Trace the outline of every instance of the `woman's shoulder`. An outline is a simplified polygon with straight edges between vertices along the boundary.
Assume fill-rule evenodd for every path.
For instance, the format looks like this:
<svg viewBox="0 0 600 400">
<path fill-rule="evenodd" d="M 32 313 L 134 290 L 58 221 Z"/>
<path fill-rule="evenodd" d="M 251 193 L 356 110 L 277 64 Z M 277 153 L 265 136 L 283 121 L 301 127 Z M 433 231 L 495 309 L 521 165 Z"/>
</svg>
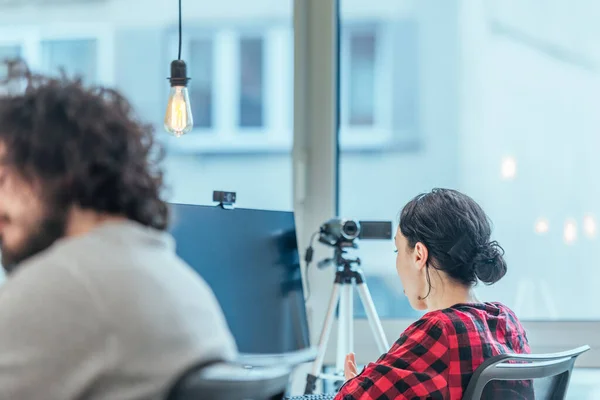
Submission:
<svg viewBox="0 0 600 400">
<path fill-rule="evenodd" d="M 416 321 L 409 325 L 404 331 L 400 337 L 401 342 L 409 338 L 413 338 L 416 336 L 424 336 L 431 337 L 437 340 L 446 335 L 446 331 L 445 327 L 447 318 L 443 315 L 437 312 L 428 312 Z"/>
<path fill-rule="evenodd" d="M 392 354 L 403 349 L 416 347 L 416 351 L 422 353 L 428 351 L 433 348 L 438 348 L 441 343 L 443 347 L 447 347 L 447 339 L 448 335 L 446 331 L 444 322 L 432 314 L 428 313 L 407 327 L 393 345 L 389 353 Z M 385 353 L 382 357 L 386 357 Z"/>
<path fill-rule="evenodd" d="M 480 303 L 460 303 L 444 309 L 428 312 L 406 329 L 405 334 L 410 334 L 415 331 L 433 329 L 437 329 L 447 334 L 452 332 L 461 333 L 467 330 L 486 330 L 492 328 L 497 329 L 497 324 L 507 325 L 521 330 L 521 325 L 515 313 L 507 306 L 499 302 L 482 302 Z"/>
<path fill-rule="evenodd" d="M 447 308 L 430 313 L 432 318 L 444 319 L 459 316 L 463 316 L 467 315 L 473 317 L 492 318 L 502 316 L 509 316 L 512 318 L 517 319 L 516 314 L 507 306 L 500 302 L 480 302 L 476 303 L 459 303 Z"/>
<path fill-rule="evenodd" d="M 501 303 L 484 303 L 460 304 L 445 309 L 429 312 L 408 327 L 402 334 L 392 350 L 405 348 L 426 349 L 436 349 L 440 352 L 460 349 L 460 344 L 471 346 L 480 346 L 484 344 L 497 343 L 496 347 L 487 346 L 494 349 L 500 346 L 504 346 L 507 352 L 529 353 L 529 347 L 526 333 L 513 311 Z"/>
<path fill-rule="evenodd" d="M 500 302 L 482 302 L 480 303 L 471 303 L 459 304 L 442 311 L 447 315 L 461 318 L 463 319 L 489 321 L 503 321 L 508 325 L 521 327 L 520 321 L 514 311 L 504 304 Z"/>
</svg>

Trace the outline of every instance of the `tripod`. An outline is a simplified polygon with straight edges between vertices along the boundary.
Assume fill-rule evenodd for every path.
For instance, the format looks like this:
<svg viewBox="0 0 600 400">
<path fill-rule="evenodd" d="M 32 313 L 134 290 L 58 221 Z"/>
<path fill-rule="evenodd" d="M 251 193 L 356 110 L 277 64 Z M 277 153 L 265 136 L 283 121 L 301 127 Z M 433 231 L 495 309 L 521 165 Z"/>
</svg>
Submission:
<svg viewBox="0 0 600 400">
<path fill-rule="evenodd" d="M 308 375 L 304 394 L 312 394 L 316 388 L 317 379 L 327 377 L 321 373 L 328 341 L 333 323 L 335 310 L 339 300 L 337 353 L 336 364 L 336 370 L 343 373 L 346 355 L 353 351 L 354 338 L 353 331 L 353 295 L 352 290 L 355 282 L 359 296 L 367 315 L 368 321 L 376 341 L 378 350 L 383 355 L 389 348 L 382 326 L 360 267 L 360 258 L 350 259 L 344 258 L 345 250 L 336 246 L 333 260 L 325 260 L 325 264 L 335 261 L 336 269 L 335 280 L 319 342 L 317 356 Z M 335 380 L 343 380 L 343 374 L 342 378 L 335 376 Z"/>
</svg>

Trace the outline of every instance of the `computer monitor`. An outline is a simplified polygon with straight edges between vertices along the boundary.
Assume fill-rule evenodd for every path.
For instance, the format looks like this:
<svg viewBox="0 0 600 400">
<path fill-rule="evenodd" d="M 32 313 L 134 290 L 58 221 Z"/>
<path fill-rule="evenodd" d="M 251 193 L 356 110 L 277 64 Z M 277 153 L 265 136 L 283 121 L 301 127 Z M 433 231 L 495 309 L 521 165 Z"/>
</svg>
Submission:
<svg viewBox="0 0 600 400">
<path fill-rule="evenodd" d="M 209 284 L 222 308 L 240 352 L 248 354 L 278 354 L 302 351 L 309 348 L 309 334 L 304 299 L 294 217 L 293 212 L 246 209 L 224 209 L 220 207 L 178 204 L 171 204 L 172 220 L 170 230 L 176 241 L 176 253 L 184 260 Z"/>
</svg>

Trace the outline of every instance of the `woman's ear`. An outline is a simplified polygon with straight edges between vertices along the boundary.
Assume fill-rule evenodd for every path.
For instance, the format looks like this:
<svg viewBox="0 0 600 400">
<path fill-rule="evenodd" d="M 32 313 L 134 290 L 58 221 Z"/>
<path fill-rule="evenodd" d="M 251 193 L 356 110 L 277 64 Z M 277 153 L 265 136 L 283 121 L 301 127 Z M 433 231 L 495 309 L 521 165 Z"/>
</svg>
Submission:
<svg viewBox="0 0 600 400">
<path fill-rule="evenodd" d="M 421 242 L 417 242 L 415 246 L 414 255 L 414 260 L 415 264 L 417 267 L 417 269 L 421 270 L 425 268 L 427 264 L 428 260 L 428 250 L 426 246 L 422 243 Z"/>
</svg>

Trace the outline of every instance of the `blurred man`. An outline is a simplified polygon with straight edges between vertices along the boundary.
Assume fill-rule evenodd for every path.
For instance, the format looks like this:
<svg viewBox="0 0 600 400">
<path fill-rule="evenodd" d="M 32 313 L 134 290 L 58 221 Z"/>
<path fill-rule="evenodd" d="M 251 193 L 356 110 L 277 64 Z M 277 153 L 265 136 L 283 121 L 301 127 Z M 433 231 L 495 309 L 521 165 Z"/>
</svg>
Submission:
<svg viewBox="0 0 600 400">
<path fill-rule="evenodd" d="M 165 231 L 168 224 L 168 205 L 160 198 L 163 172 L 158 168 L 152 130 L 136 119 L 127 101 L 116 92 L 105 89 L 85 89 L 79 81 L 27 76 L 27 91 L 0 97 L 0 236 L 2 263 L 7 272 L 7 279 L 0 289 L 0 398 L 14 400 L 125 399 L 162 399 L 176 375 L 199 362 L 233 358 L 236 352 L 234 342 L 220 309 L 210 289 L 175 253 L 173 240 Z"/>
</svg>

